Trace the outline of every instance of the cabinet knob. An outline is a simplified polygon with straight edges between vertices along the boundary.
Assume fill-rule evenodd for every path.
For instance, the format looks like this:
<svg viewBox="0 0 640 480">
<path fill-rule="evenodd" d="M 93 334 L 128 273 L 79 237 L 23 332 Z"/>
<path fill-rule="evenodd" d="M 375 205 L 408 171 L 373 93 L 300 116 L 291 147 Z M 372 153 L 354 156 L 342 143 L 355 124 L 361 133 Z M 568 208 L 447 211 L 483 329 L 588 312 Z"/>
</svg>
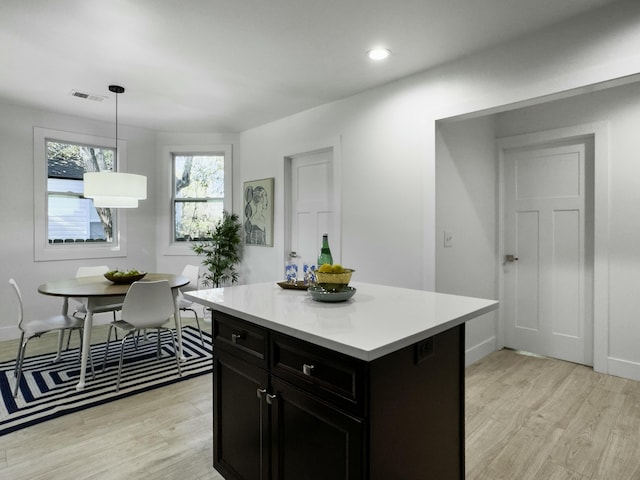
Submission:
<svg viewBox="0 0 640 480">
<path fill-rule="evenodd" d="M 263 393 L 264 395 L 267 391 L 266 389 L 262 389 L 258 388 L 256 394 L 257 392 L 257 398 L 262 399 L 263 397 Z"/>
<path fill-rule="evenodd" d="M 232 333 L 231 336 L 232 343 L 237 343 L 237 341 L 243 338 L 243 334 L 241 333 Z"/>
<path fill-rule="evenodd" d="M 274 404 L 273 403 L 273 399 L 274 400 L 278 397 L 274 394 L 267 394 L 266 397 L 266 402 L 270 405 Z"/>
<path fill-rule="evenodd" d="M 303 374 L 309 376 L 311 376 L 312 372 L 315 367 L 314 365 L 310 364 L 303 364 Z"/>
</svg>

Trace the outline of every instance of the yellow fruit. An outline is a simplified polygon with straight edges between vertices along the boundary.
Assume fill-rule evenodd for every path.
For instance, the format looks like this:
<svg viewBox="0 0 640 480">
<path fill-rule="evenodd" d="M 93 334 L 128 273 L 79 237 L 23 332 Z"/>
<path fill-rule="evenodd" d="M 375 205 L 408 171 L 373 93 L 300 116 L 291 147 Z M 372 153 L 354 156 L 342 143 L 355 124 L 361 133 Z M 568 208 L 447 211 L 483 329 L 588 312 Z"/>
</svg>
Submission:
<svg viewBox="0 0 640 480">
<path fill-rule="evenodd" d="M 331 264 L 324 264 L 319 267 L 318 272 L 325 273 L 332 273 L 333 269 Z"/>
<path fill-rule="evenodd" d="M 338 264 L 334 264 L 332 267 L 332 273 L 336 273 L 337 274 L 342 273 L 344 272 L 344 268 L 340 265 Z"/>
</svg>

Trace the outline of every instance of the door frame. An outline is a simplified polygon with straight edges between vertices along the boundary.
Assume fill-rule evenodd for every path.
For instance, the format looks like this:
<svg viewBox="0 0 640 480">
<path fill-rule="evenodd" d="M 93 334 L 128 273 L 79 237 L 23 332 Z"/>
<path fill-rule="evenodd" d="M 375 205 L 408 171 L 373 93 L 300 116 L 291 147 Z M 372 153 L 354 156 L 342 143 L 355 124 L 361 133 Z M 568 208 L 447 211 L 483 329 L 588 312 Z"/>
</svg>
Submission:
<svg viewBox="0 0 640 480">
<path fill-rule="evenodd" d="M 504 171 L 505 151 L 516 148 L 531 147 L 589 136 L 593 137 L 594 148 L 593 155 L 593 273 L 593 367 L 596 372 L 609 373 L 608 343 L 609 309 L 609 180 L 609 123 L 604 121 L 507 137 L 497 138 L 498 168 L 498 189 L 497 196 L 498 220 L 498 238 L 496 266 L 497 272 L 499 302 L 504 303 L 504 279 L 503 264 L 506 252 L 504 245 L 505 226 L 504 221 L 505 184 Z M 499 349 L 504 347 L 505 318 L 503 310 L 499 308 L 496 335 Z"/>
<path fill-rule="evenodd" d="M 336 263 L 340 261 L 342 249 L 342 139 L 340 135 L 325 142 L 303 145 L 290 149 L 293 153 L 283 155 L 284 203 L 284 238 L 281 264 L 283 265 L 292 249 L 291 244 L 292 214 L 292 164 L 294 158 L 324 151 L 332 151 L 333 190 L 332 194 L 333 218 L 334 231 L 340 232 L 339 238 L 331 239 L 331 247 L 333 258 Z"/>
</svg>

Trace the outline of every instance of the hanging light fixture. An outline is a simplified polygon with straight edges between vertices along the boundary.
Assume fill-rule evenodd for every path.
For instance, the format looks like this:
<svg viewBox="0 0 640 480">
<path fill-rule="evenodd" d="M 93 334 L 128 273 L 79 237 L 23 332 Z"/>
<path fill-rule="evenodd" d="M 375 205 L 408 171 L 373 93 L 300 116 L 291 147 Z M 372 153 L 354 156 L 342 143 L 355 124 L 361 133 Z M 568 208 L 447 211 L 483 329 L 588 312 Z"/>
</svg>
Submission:
<svg viewBox="0 0 640 480">
<path fill-rule="evenodd" d="M 137 208 L 139 200 L 146 199 L 147 181 L 146 177 L 142 175 L 119 172 L 86 172 L 83 177 L 84 183 L 84 197 L 93 199 L 94 206 L 98 208 Z M 116 94 L 116 143 L 115 158 L 118 159 L 118 150 L 117 146 L 118 140 L 118 94 L 124 93 L 125 89 L 123 87 L 115 85 L 110 85 L 109 90 Z"/>
</svg>

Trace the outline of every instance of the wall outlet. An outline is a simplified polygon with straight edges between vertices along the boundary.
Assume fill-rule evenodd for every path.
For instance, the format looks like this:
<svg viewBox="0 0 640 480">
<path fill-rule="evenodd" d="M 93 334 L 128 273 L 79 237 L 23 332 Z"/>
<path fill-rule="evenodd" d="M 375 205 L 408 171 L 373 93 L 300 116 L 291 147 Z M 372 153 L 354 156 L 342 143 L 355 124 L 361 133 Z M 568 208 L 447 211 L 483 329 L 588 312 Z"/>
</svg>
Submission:
<svg viewBox="0 0 640 480">
<path fill-rule="evenodd" d="M 444 240 L 443 245 L 445 248 L 452 247 L 453 245 L 453 235 L 452 233 L 448 231 L 444 231 Z"/>
</svg>

